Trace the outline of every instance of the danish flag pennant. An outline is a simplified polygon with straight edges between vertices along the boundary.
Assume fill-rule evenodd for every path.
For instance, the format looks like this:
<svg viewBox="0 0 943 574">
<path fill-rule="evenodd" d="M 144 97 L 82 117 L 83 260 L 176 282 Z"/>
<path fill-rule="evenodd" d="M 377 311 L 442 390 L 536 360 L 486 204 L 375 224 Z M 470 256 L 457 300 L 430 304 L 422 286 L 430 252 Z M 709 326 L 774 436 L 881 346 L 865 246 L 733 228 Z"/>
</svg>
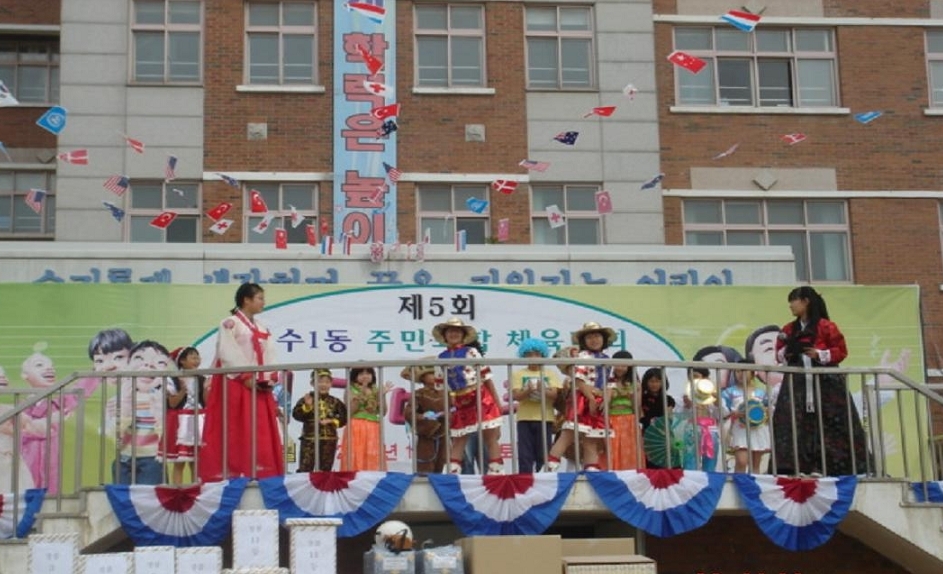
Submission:
<svg viewBox="0 0 943 574">
<path fill-rule="evenodd" d="M 817 548 L 829 540 L 849 511 L 853 500 L 857 482 L 857 476 L 828 477 L 815 479 L 781 477 L 783 476 L 734 474 L 732 478 L 745 505 L 760 529 L 774 544 L 791 551 L 802 551 Z"/>
<path fill-rule="evenodd" d="M 466 536 L 485 535 L 534 535 L 543 533 L 556 520 L 576 478 L 577 473 L 538 473 L 532 474 L 498 475 L 446 475 L 432 474 L 428 476 L 429 481 L 450 517 Z"/>
<path fill-rule="evenodd" d="M 0 539 L 7 539 L 15 537 L 25 538 L 29 533 L 43 502 L 46 490 L 41 489 L 29 489 L 16 496 L 12 493 L 6 493 L 0 494 Z M 15 525 L 13 521 L 15 508 L 18 521 Z"/>
<path fill-rule="evenodd" d="M 600 499 L 618 518 L 648 533 L 661 537 L 666 537 L 690 531 L 704 525 L 711 517 L 718 504 L 726 478 L 725 474 L 720 473 L 674 469 L 645 469 L 647 470 L 586 473 L 586 477 Z"/>
<path fill-rule="evenodd" d="M 371 54 L 365 46 L 358 44 L 357 49 L 368 69 L 370 77 L 376 75 L 384 66 L 383 62 Z"/>
<path fill-rule="evenodd" d="M 250 192 L 250 208 L 252 213 L 264 213 L 268 212 L 267 206 L 261 194 L 258 190 L 252 189 Z"/>
<path fill-rule="evenodd" d="M 105 485 L 106 494 L 113 511 L 124 531 L 136 545 L 145 546 L 160 545 L 182 547 L 219 545 L 230 532 L 232 516 L 250 479 L 238 478 L 226 481 L 197 485 L 181 488 L 165 486 L 139 485 Z"/>
<path fill-rule="evenodd" d="M 794 145 L 799 143 L 805 140 L 807 136 L 802 133 L 789 133 L 781 136 L 781 140 L 790 145 Z"/>
<path fill-rule="evenodd" d="M 137 140 L 126 135 L 123 135 L 124 138 L 128 146 L 132 148 L 132 150 L 139 154 L 143 154 L 145 151 L 145 145 L 143 141 Z"/>
<path fill-rule="evenodd" d="M 493 190 L 500 192 L 500 193 L 509 195 L 513 193 L 516 189 L 518 182 L 510 180 L 499 179 L 492 182 L 491 186 Z"/>
<path fill-rule="evenodd" d="M 89 159 L 87 149 L 78 149 L 58 154 L 57 157 L 60 161 L 75 165 L 88 165 Z"/>
<path fill-rule="evenodd" d="M 394 472 L 358 471 L 354 472 L 331 472 L 297 473 L 258 480 L 258 484 L 266 508 L 278 511 L 281 522 L 291 518 L 326 517 L 339 517 L 343 521 L 337 532 L 337 537 L 352 537 L 367 531 L 386 518 L 397 506 L 411 483 L 413 475 Z"/>
</svg>

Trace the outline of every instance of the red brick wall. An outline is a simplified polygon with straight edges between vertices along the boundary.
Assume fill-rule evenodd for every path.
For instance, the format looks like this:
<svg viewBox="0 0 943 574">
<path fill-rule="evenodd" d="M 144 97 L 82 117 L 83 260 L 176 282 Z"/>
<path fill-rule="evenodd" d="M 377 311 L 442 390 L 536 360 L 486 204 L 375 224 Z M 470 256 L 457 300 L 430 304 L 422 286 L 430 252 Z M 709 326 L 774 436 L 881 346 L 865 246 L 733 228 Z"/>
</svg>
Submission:
<svg viewBox="0 0 943 574">
<path fill-rule="evenodd" d="M 879 18 L 929 18 L 929 0 L 909 0 L 905 2 L 889 2 L 885 0 L 824 0 L 825 16 L 830 17 L 856 17 Z"/>
<path fill-rule="evenodd" d="M 56 25 L 60 24 L 60 18 L 61 0 L 5 0 L 0 6 L 0 25 L 5 24 Z"/>
</svg>

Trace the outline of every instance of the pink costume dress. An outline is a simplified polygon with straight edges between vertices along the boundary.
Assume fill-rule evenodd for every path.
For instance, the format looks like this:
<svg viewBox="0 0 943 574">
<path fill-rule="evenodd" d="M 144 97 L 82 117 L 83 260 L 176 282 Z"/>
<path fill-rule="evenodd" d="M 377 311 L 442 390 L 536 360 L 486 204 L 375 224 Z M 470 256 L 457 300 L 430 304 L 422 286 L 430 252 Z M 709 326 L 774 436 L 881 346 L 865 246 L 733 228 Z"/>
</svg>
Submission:
<svg viewBox="0 0 943 574">
<path fill-rule="evenodd" d="M 233 477 L 265 478 L 284 474 L 283 446 L 280 435 L 276 403 L 272 396 L 273 372 L 258 372 L 254 400 L 256 419 L 252 421 L 253 391 L 245 385 L 245 380 L 251 380 L 253 373 L 214 374 L 207 401 L 203 438 L 203 444 L 197 464 L 200 481 L 211 482 Z M 248 319 L 240 310 L 232 316 L 222 321 L 219 328 L 214 367 L 221 368 L 270 365 L 276 362 L 276 349 L 274 340 L 267 328 Z M 252 447 L 255 439 L 255 469 L 252 465 Z M 226 446 L 226 460 L 223 464 L 224 442 Z M 224 432 L 224 416 L 227 425 Z"/>
</svg>

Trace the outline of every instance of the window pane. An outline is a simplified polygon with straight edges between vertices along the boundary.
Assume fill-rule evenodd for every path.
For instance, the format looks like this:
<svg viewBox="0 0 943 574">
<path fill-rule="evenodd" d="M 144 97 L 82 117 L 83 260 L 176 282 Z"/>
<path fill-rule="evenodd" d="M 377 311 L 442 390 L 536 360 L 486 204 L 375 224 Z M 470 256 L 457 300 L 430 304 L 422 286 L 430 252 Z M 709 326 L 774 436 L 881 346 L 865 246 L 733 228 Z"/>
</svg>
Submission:
<svg viewBox="0 0 943 574">
<path fill-rule="evenodd" d="M 157 184 L 136 184 L 132 187 L 131 198 L 131 209 L 148 209 L 163 210 L 163 190 L 161 185 Z"/>
<path fill-rule="evenodd" d="M 846 223 L 845 216 L 844 202 L 820 202 L 816 201 L 807 203 L 807 219 L 810 224 L 842 224 Z"/>
<path fill-rule="evenodd" d="M 791 83 L 789 60 L 758 60 L 759 92 L 759 100 L 760 106 L 792 106 L 792 83 Z"/>
<path fill-rule="evenodd" d="M 849 277 L 847 255 L 847 235 L 843 233 L 810 233 L 810 251 L 812 255 L 812 281 L 847 281 Z"/>
<path fill-rule="evenodd" d="M 787 30 L 755 30 L 757 52 L 790 52 L 789 34 L 791 33 Z"/>
<path fill-rule="evenodd" d="M 723 245 L 723 233 L 718 231 L 717 232 L 699 231 L 689 231 L 685 233 L 685 243 L 688 245 L 705 245 L 718 246 Z"/>
<path fill-rule="evenodd" d="M 549 221 L 545 218 L 534 218 L 532 223 L 533 233 L 533 240 L 535 244 L 556 245 L 566 245 L 565 226 L 550 228 Z"/>
<path fill-rule="evenodd" d="M 301 3 L 287 2 L 283 4 L 283 24 L 286 26 L 314 26 L 314 6 L 313 2 L 309 3 Z"/>
<path fill-rule="evenodd" d="M 760 202 L 728 201 L 725 206 L 726 224 L 761 224 L 760 207 Z"/>
<path fill-rule="evenodd" d="M 447 37 L 417 37 L 418 84 L 425 86 L 448 86 L 447 56 Z"/>
<path fill-rule="evenodd" d="M 260 216 L 248 217 L 248 228 L 247 233 L 248 243 L 266 243 L 270 244 L 274 242 L 274 231 L 278 226 L 281 220 L 280 218 L 274 218 L 262 233 L 258 233 L 253 229 L 264 219 Z M 267 202 L 270 208 L 273 209 L 273 204 Z"/>
<path fill-rule="evenodd" d="M 752 61 L 747 59 L 729 59 L 725 58 L 717 60 L 720 97 L 720 105 L 734 105 L 753 106 L 752 74 Z"/>
<path fill-rule="evenodd" d="M 562 72 L 562 87 L 590 87 L 592 83 L 590 72 L 591 50 L 591 41 L 587 39 L 581 39 L 561 38 Z"/>
<path fill-rule="evenodd" d="M 530 87 L 557 87 L 558 79 L 557 40 L 550 38 L 528 38 L 527 42 L 528 52 L 528 79 Z"/>
<path fill-rule="evenodd" d="M 431 243 L 436 244 L 450 244 L 454 242 L 454 219 L 451 218 L 447 220 L 443 218 L 427 218 L 425 217 L 421 219 L 419 236 L 423 237 L 428 230 Z"/>
<path fill-rule="evenodd" d="M 452 6 L 450 11 L 451 29 L 477 30 L 482 29 L 481 15 L 482 11 L 480 7 L 472 6 L 457 6 Z"/>
<path fill-rule="evenodd" d="M 590 11 L 588 8 L 560 8 L 560 31 L 589 31 L 592 29 Z"/>
<path fill-rule="evenodd" d="M 278 39 L 276 34 L 249 34 L 249 83 L 268 84 L 275 84 L 279 83 L 278 64 Z"/>
<path fill-rule="evenodd" d="M 14 202 L 13 223 L 14 231 L 21 232 L 36 233 L 42 231 L 42 215 L 36 213 L 30 208 L 26 204 L 23 200 L 22 196 L 18 196 Z M 46 204 L 42 208 L 46 210 Z"/>
<path fill-rule="evenodd" d="M 526 27 L 527 31 L 557 31 L 556 19 L 557 15 L 555 8 L 538 8 L 526 7 Z"/>
<path fill-rule="evenodd" d="M 310 211 L 314 209 L 314 191 L 311 185 L 295 185 L 287 184 L 282 186 L 283 204 L 283 209 L 290 209 L 290 206 L 294 206 L 298 211 Z"/>
<path fill-rule="evenodd" d="M 195 184 L 173 184 L 167 184 L 165 192 L 166 207 L 170 209 L 177 209 L 181 208 L 190 209 L 195 209 L 199 208 L 198 186 Z M 133 194 L 138 194 L 138 187 L 134 187 Z"/>
<path fill-rule="evenodd" d="M 18 57 L 20 62 L 26 64 L 45 64 L 49 62 L 49 52 L 47 46 L 43 44 L 20 44 L 18 52 L 19 52 Z"/>
<path fill-rule="evenodd" d="M 417 29 L 441 30 L 447 30 L 447 6 L 416 6 L 416 25 Z"/>
<path fill-rule="evenodd" d="M 805 246 L 805 236 L 803 232 L 769 232 L 769 245 L 791 246 L 795 259 L 797 279 L 800 281 L 809 281 L 808 262 L 808 252 Z"/>
<path fill-rule="evenodd" d="M 757 246 L 763 244 L 763 236 L 762 232 L 732 231 L 727 231 L 726 244 L 734 246 Z"/>
<path fill-rule="evenodd" d="M 452 208 L 451 201 L 451 191 L 449 187 L 442 187 L 424 186 L 419 189 L 419 209 L 423 212 L 451 212 Z"/>
<path fill-rule="evenodd" d="M 834 87 L 833 62 L 829 60 L 798 60 L 799 106 L 817 107 L 827 107 L 835 104 Z"/>
<path fill-rule="evenodd" d="M 135 48 L 135 79 L 141 81 L 164 81 L 164 35 L 160 33 L 150 33 L 138 32 L 134 34 Z"/>
<path fill-rule="evenodd" d="M 294 227 L 291 225 L 290 218 L 283 218 L 283 224 L 288 236 L 288 243 L 297 244 L 303 244 L 307 243 L 307 237 L 306 224 L 310 224 L 317 228 L 317 220 L 313 218 L 306 219 L 304 224 Z"/>
<path fill-rule="evenodd" d="M 930 30 L 926 32 L 927 46 L 927 53 L 943 54 L 943 30 Z"/>
<path fill-rule="evenodd" d="M 172 24 L 200 24 L 200 1 L 187 2 L 175 0 L 169 2 L 169 22 Z"/>
<path fill-rule="evenodd" d="M 482 244 L 486 243 L 487 236 L 486 235 L 487 219 L 458 218 L 457 223 L 458 231 L 466 230 L 466 242 L 469 244 Z M 452 239 L 454 242 L 454 233 Z"/>
<path fill-rule="evenodd" d="M 252 188 L 259 192 L 268 209 L 272 211 L 277 211 L 288 207 L 281 205 L 279 198 L 279 189 L 277 184 L 258 184 Z M 248 205 L 248 196 L 245 204 Z"/>
<path fill-rule="evenodd" d="M 695 105 L 711 105 L 715 104 L 714 74 L 713 69 L 714 64 L 712 59 L 706 59 L 707 64 L 699 74 L 693 74 L 681 69 L 676 69 L 676 79 L 678 83 L 679 103 Z"/>
<path fill-rule="evenodd" d="M 314 39 L 312 35 L 287 35 L 283 37 L 284 45 L 283 57 L 284 63 L 284 83 L 313 83 L 313 61 Z"/>
<path fill-rule="evenodd" d="M 130 238 L 131 242 L 148 243 L 158 243 L 162 242 L 162 231 L 148 224 L 154 218 L 150 216 L 135 216 L 130 218 Z"/>
<path fill-rule="evenodd" d="M 134 5 L 134 15 L 135 23 L 140 24 L 164 24 L 164 10 L 165 6 L 163 0 L 135 0 Z"/>
<path fill-rule="evenodd" d="M 481 59 L 482 38 L 452 37 L 452 83 L 459 85 L 470 85 L 479 86 L 483 84 Z"/>
<path fill-rule="evenodd" d="M 599 221 L 595 219 L 567 218 L 568 239 L 570 245 L 595 245 L 599 243 Z"/>
<path fill-rule="evenodd" d="M 931 101 L 933 105 L 943 105 L 943 61 L 933 61 L 929 63 L 931 79 Z"/>
<path fill-rule="evenodd" d="M 717 201 L 694 200 L 684 202 L 684 217 L 685 223 L 690 224 L 722 223 L 721 202 Z"/>
<path fill-rule="evenodd" d="M 168 227 L 166 231 L 166 243 L 196 243 L 198 236 L 199 218 L 196 216 L 178 216 Z"/>
<path fill-rule="evenodd" d="M 47 88 L 46 84 L 48 77 L 48 68 L 44 67 L 32 67 L 20 66 L 17 70 L 16 96 L 20 101 L 27 102 L 47 102 Z"/>
<path fill-rule="evenodd" d="M 199 81 L 199 45 L 200 37 L 199 33 L 169 33 L 169 79 L 177 81 Z"/>
<path fill-rule="evenodd" d="M 712 49 L 712 44 L 711 29 L 705 28 L 675 28 L 675 48 L 679 50 L 708 50 Z"/>
<path fill-rule="evenodd" d="M 279 8 L 277 3 L 254 2 L 249 4 L 249 26 L 278 26 L 279 18 L 278 14 Z"/>
<path fill-rule="evenodd" d="M 59 102 L 59 67 L 54 67 L 50 69 L 50 89 L 49 102 L 55 103 Z"/>
<path fill-rule="evenodd" d="M 534 213 L 545 211 L 548 206 L 553 205 L 565 205 L 564 200 L 563 187 L 552 187 L 542 186 L 540 187 L 532 187 L 532 209 Z"/>
<path fill-rule="evenodd" d="M 768 217 L 768 222 L 772 225 L 804 225 L 803 207 L 801 202 L 797 201 L 772 201 L 767 203 Z"/>
<path fill-rule="evenodd" d="M 566 211 L 585 211 L 596 212 L 595 193 L 599 188 L 595 186 L 590 187 L 584 186 L 569 186 L 566 191 Z"/>
<path fill-rule="evenodd" d="M 46 233 L 55 233 L 56 205 L 56 195 L 47 195 L 43 212 L 43 216 L 45 217 L 46 225 L 44 231 Z"/>
<path fill-rule="evenodd" d="M 32 188 L 47 189 L 47 182 L 46 175 L 41 172 L 17 172 L 15 178 L 15 189 L 19 191 L 27 191 Z"/>
<path fill-rule="evenodd" d="M 796 50 L 806 52 L 831 52 L 832 50 L 830 30 L 800 29 L 795 32 L 796 46 Z"/>
<path fill-rule="evenodd" d="M 751 35 L 732 29 L 719 28 L 715 30 L 716 51 L 743 51 L 747 52 L 751 50 L 750 43 Z"/>
</svg>

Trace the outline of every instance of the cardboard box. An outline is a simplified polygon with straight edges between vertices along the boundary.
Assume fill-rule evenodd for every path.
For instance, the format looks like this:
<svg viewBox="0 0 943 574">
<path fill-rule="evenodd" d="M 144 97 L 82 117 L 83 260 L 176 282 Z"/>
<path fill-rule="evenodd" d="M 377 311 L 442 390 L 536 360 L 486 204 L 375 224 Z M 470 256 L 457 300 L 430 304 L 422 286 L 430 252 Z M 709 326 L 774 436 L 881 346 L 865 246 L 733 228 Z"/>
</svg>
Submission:
<svg viewBox="0 0 943 574">
<path fill-rule="evenodd" d="M 486 536 L 461 538 L 457 543 L 462 547 L 465 574 L 523 574 L 528 573 L 555 574 L 561 571 L 562 557 L 560 536 L 551 536 L 536 535 L 532 536 Z"/>
<path fill-rule="evenodd" d="M 562 554 L 564 558 L 568 557 L 587 556 L 614 555 L 634 555 L 636 551 L 634 538 L 623 537 L 619 538 L 577 539 L 562 539 Z"/>
<path fill-rule="evenodd" d="M 417 552 L 416 569 L 416 574 L 465 574 L 462 550 L 458 545 L 450 545 L 438 547 L 422 549 Z"/>
<path fill-rule="evenodd" d="M 563 574 L 657 574 L 657 566 L 655 560 L 639 555 L 599 555 L 597 556 L 579 556 L 563 558 Z"/>
<path fill-rule="evenodd" d="M 416 570 L 416 559 L 415 552 L 411 551 L 402 552 L 398 554 L 383 549 L 373 548 L 364 554 L 364 563 L 363 574 L 415 574 Z"/>
</svg>

